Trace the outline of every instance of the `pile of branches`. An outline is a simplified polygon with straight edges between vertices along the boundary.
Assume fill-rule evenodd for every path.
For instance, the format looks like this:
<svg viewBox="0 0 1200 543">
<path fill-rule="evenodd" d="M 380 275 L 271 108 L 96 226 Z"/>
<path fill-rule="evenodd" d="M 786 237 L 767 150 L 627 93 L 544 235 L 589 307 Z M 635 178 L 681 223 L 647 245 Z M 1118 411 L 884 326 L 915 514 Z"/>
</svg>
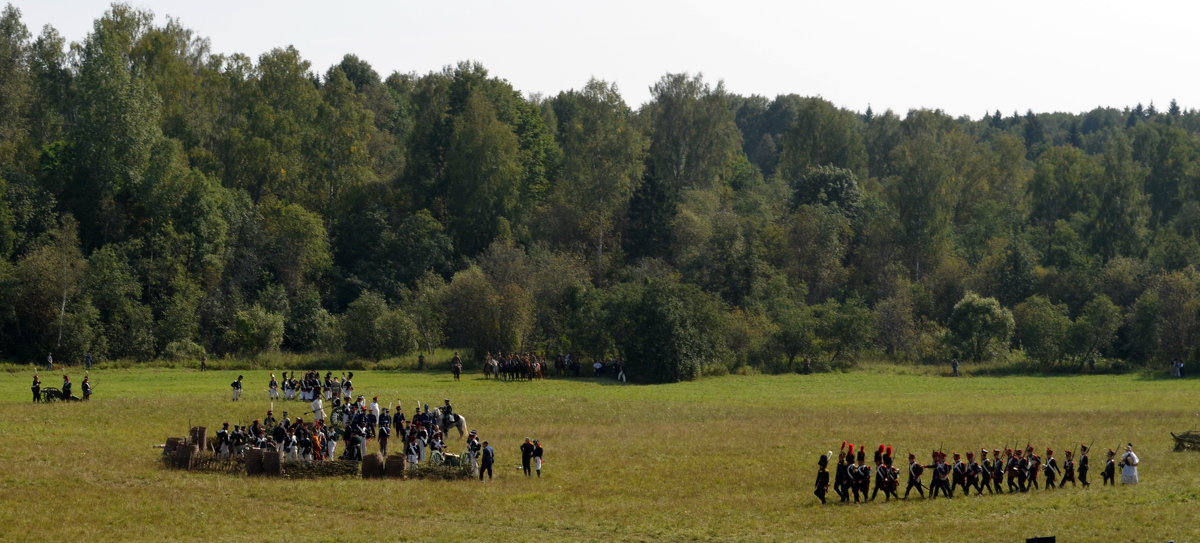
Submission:
<svg viewBox="0 0 1200 543">
<path fill-rule="evenodd" d="M 455 480 L 472 479 L 475 475 L 469 465 L 462 465 L 454 466 L 447 463 L 440 465 L 429 465 L 427 462 L 414 469 L 410 468 L 407 473 L 408 478 L 443 480 Z"/>
<path fill-rule="evenodd" d="M 354 461 L 338 460 L 328 461 L 286 461 L 281 465 L 282 477 L 290 479 L 310 479 L 330 477 L 359 477 L 359 463 Z"/>
<path fill-rule="evenodd" d="M 1196 450 L 1200 451 L 1200 432 L 1193 430 L 1177 435 L 1172 432 L 1171 434 L 1175 441 L 1175 446 L 1174 451 L 1178 452 L 1186 450 Z"/>
</svg>

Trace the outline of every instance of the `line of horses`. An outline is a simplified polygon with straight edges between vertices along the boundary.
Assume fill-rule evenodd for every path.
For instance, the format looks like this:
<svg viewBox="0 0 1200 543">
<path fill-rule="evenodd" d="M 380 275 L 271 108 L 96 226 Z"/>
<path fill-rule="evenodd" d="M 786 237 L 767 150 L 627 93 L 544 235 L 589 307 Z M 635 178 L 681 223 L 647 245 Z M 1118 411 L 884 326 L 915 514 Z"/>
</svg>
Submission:
<svg viewBox="0 0 1200 543">
<path fill-rule="evenodd" d="M 482 368 L 485 379 L 492 379 L 508 381 L 525 381 L 540 380 L 545 377 L 546 363 L 544 357 L 534 354 L 514 354 L 497 358 L 488 353 L 485 357 Z"/>
</svg>

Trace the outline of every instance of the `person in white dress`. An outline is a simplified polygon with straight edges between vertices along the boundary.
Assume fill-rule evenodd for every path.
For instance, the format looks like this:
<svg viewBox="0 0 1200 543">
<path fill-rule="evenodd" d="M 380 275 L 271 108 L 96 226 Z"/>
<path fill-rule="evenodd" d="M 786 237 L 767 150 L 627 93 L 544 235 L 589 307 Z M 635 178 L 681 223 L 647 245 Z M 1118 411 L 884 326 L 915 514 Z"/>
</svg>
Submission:
<svg viewBox="0 0 1200 543">
<path fill-rule="evenodd" d="M 1138 484 L 1139 480 L 1138 475 L 1137 468 L 1139 461 L 1138 457 L 1133 451 L 1131 443 L 1128 443 L 1121 458 L 1122 472 L 1122 484 Z"/>
</svg>

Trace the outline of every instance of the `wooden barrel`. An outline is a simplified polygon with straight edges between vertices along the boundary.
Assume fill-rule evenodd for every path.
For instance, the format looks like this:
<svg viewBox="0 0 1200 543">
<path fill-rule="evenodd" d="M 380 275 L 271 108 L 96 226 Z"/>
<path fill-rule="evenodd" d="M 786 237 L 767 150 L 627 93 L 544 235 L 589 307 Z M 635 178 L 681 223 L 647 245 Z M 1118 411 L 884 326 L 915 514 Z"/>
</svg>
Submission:
<svg viewBox="0 0 1200 543">
<path fill-rule="evenodd" d="M 247 475 L 261 475 L 263 472 L 263 450 L 259 448 L 253 448 L 246 452 L 245 459 L 246 469 Z"/>
<path fill-rule="evenodd" d="M 175 451 L 184 440 L 183 438 L 175 437 L 169 437 L 166 441 L 163 452 L 164 456 L 168 456 L 174 454 Z"/>
<path fill-rule="evenodd" d="M 390 478 L 403 478 L 406 466 L 406 457 L 401 454 L 392 454 L 387 457 L 385 467 L 385 477 Z"/>
<path fill-rule="evenodd" d="M 381 478 L 384 474 L 384 457 L 378 452 L 370 455 L 364 456 L 362 464 L 362 478 Z"/>
<path fill-rule="evenodd" d="M 181 446 L 176 449 L 176 466 L 181 469 L 191 469 L 193 458 L 199 454 L 199 449 L 198 445 L 192 445 L 188 446 Z"/>
<path fill-rule="evenodd" d="M 203 445 L 207 443 L 207 431 L 206 427 L 192 427 L 190 431 L 190 443 L 197 444 Z"/>
<path fill-rule="evenodd" d="M 280 476 L 282 473 L 282 467 L 283 453 L 279 451 L 273 451 L 265 450 L 261 451 L 262 473 L 268 476 Z"/>
</svg>

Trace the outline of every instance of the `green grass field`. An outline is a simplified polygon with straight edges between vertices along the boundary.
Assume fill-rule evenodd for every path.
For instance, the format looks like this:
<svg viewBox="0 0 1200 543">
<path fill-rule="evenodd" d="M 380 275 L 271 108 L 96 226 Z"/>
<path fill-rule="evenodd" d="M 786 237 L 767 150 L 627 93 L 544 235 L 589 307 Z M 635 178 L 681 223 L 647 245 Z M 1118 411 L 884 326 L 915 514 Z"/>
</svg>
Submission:
<svg viewBox="0 0 1200 543">
<path fill-rule="evenodd" d="M 97 397 L 91 403 L 34 405 L 29 402 L 30 370 L 0 371 L 0 478 L 4 489 L 0 514 L 0 540 L 327 541 L 464 540 L 680 541 L 1023 541 L 1026 537 L 1056 535 L 1059 541 L 1196 541 L 1200 535 L 1200 453 L 1174 453 L 1169 432 L 1200 427 L 1196 382 L 1134 376 L 952 378 L 905 374 L 907 369 L 882 366 L 844 374 L 721 377 L 674 385 L 642 386 L 587 379 L 518 383 L 488 382 L 471 373 L 456 383 L 445 373 L 356 371 L 356 392 L 379 396 L 384 404 L 400 399 L 410 414 L 417 399 L 433 406 L 448 396 L 470 424 L 497 447 L 496 481 L 276 480 L 165 470 L 153 445 L 186 433 L 189 424 L 217 428 L 262 417 L 267 409 L 267 371 L 244 372 L 248 383 L 241 403 L 229 402 L 228 386 L 238 372 L 171 369 L 102 370 L 93 373 Z M 821 506 L 811 494 L 817 457 L 846 439 L 870 447 L 889 442 L 903 459 L 912 450 L 924 461 L 939 444 L 950 453 L 1031 443 L 1042 453 L 1049 444 L 1062 462 L 1061 450 L 1095 440 L 1091 487 L 945 500 Z M 1100 487 L 1103 450 L 1132 440 L 1142 461 L 1140 486 Z M 518 446 L 525 435 L 543 440 L 547 460 L 542 479 L 527 479 L 520 473 Z M 276 411 L 305 412 L 306 405 L 276 403 Z M 62 372 L 43 376 L 45 386 L 59 386 Z M 456 435 L 450 441 L 453 452 L 464 446 Z M 71 372 L 77 393 L 81 370 Z"/>
</svg>

